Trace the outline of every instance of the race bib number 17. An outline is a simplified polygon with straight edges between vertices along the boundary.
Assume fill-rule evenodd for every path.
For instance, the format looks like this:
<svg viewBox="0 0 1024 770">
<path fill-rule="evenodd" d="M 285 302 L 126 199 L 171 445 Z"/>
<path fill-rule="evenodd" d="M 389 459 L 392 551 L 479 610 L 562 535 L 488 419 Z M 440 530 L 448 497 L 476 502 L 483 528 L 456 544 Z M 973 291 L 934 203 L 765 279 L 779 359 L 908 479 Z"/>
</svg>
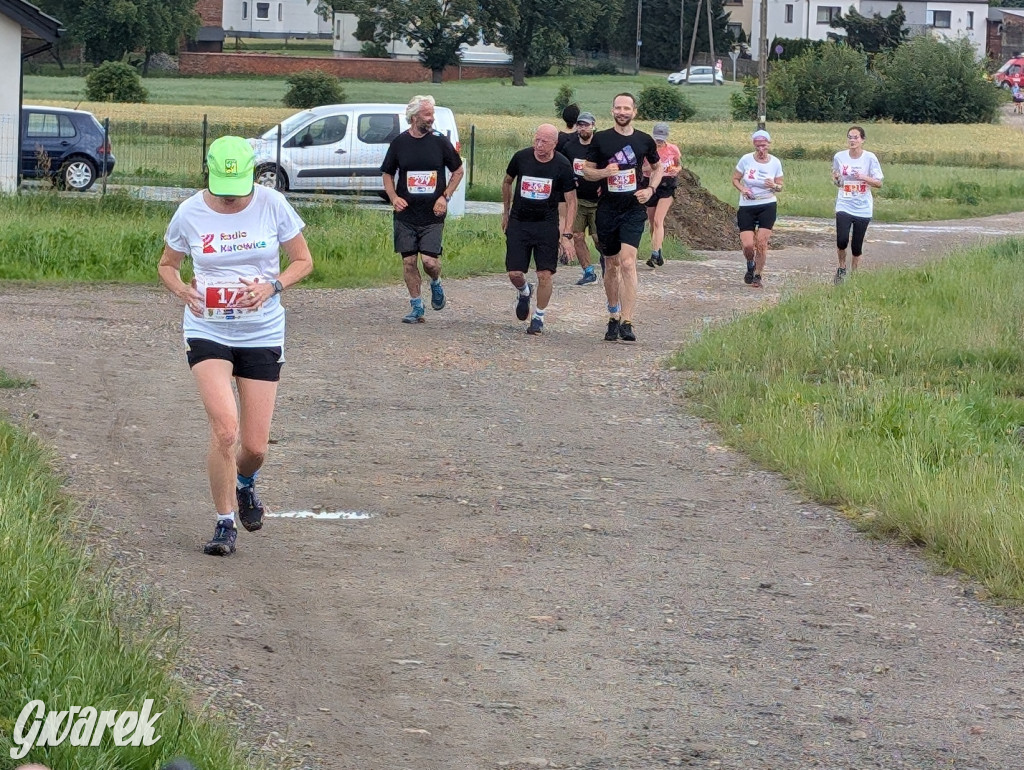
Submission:
<svg viewBox="0 0 1024 770">
<path fill-rule="evenodd" d="M 205 304 L 204 318 L 209 321 L 221 322 L 230 321 L 236 321 L 242 319 L 251 320 L 259 317 L 263 312 L 263 307 L 243 308 L 236 306 L 244 301 L 245 294 L 248 290 L 244 284 L 237 284 L 217 285 L 206 285 L 204 294 Z"/>
</svg>

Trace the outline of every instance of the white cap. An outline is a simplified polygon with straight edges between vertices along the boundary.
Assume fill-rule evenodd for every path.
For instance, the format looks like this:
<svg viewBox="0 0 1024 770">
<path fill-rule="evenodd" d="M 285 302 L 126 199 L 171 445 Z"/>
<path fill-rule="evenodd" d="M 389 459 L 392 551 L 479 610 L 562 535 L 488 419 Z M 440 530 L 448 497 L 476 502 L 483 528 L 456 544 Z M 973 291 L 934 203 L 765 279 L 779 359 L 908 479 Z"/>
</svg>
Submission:
<svg viewBox="0 0 1024 770">
<path fill-rule="evenodd" d="M 766 130 L 760 129 L 753 133 L 751 137 L 752 141 L 759 139 L 764 139 L 770 142 L 771 140 L 770 134 Z"/>
</svg>

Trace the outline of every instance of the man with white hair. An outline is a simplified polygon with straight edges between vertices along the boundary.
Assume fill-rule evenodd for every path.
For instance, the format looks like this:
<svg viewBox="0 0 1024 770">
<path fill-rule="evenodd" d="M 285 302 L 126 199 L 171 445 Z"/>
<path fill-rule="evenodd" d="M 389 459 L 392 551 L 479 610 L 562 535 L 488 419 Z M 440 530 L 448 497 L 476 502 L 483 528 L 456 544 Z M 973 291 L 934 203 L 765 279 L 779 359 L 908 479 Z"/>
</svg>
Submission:
<svg viewBox="0 0 1024 770">
<path fill-rule="evenodd" d="M 425 321 L 418 258 L 431 281 L 431 307 L 438 311 L 446 306 L 446 297 L 440 280 L 443 228 L 449 202 L 464 174 L 461 158 L 447 137 L 433 130 L 435 99 L 431 96 L 416 95 L 409 103 L 406 112 L 410 128 L 392 141 L 381 167 L 385 191 L 394 209 L 394 248 L 403 257 L 403 275 L 410 297 L 411 311 L 401 319 L 405 323 L 421 323 Z"/>
</svg>

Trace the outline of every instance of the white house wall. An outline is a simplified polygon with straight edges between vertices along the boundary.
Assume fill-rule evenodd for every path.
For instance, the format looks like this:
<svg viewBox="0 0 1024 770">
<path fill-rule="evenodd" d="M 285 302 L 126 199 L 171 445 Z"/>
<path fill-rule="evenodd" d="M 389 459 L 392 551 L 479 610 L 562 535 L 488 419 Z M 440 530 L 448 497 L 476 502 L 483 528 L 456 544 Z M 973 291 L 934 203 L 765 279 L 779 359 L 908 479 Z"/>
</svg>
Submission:
<svg viewBox="0 0 1024 770">
<path fill-rule="evenodd" d="M 21 26 L 6 15 L 0 14 L 0 71 L 8 74 L 0 78 L 0 193 L 9 194 L 16 190 L 19 164 L 18 155 L 19 139 L 18 135 L 19 119 L 21 55 Z"/>
<path fill-rule="evenodd" d="M 316 2 L 308 3 L 304 0 L 225 0 L 222 12 L 222 26 L 229 37 L 235 34 L 256 37 L 282 37 L 327 36 L 331 34 L 332 26 L 330 21 L 322 19 L 315 11 Z"/>
<path fill-rule="evenodd" d="M 950 12 L 950 28 L 944 28 L 932 27 L 931 32 L 937 37 L 951 40 L 965 37 L 969 39 L 979 59 L 984 53 L 986 40 L 986 22 L 988 10 L 987 4 L 971 4 L 944 2 L 927 2 L 927 8 L 929 12 L 946 11 Z"/>
</svg>

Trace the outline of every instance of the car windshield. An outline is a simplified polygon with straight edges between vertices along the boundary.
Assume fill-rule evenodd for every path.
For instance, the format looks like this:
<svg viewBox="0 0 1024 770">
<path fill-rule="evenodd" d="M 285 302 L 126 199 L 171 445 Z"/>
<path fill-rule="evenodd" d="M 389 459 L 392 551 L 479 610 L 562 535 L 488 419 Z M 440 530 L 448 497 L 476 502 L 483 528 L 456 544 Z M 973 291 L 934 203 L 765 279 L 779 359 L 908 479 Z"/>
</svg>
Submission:
<svg viewBox="0 0 1024 770">
<path fill-rule="evenodd" d="M 1014 63 L 1013 60 L 1008 61 L 997 70 L 997 73 L 1005 73 L 1010 67 Z"/>
<path fill-rule="evenodd" d="M 283 136 L 287 136 L 306 122 L 313 116 L 312 111 L 308 110 L 296 114 L 284 120 L 281 124 Z M 276 139 L 277 131 L 277 126 L 274 126 L 262 135 L 261 139 L 270 140 Z"/>
</svg>

